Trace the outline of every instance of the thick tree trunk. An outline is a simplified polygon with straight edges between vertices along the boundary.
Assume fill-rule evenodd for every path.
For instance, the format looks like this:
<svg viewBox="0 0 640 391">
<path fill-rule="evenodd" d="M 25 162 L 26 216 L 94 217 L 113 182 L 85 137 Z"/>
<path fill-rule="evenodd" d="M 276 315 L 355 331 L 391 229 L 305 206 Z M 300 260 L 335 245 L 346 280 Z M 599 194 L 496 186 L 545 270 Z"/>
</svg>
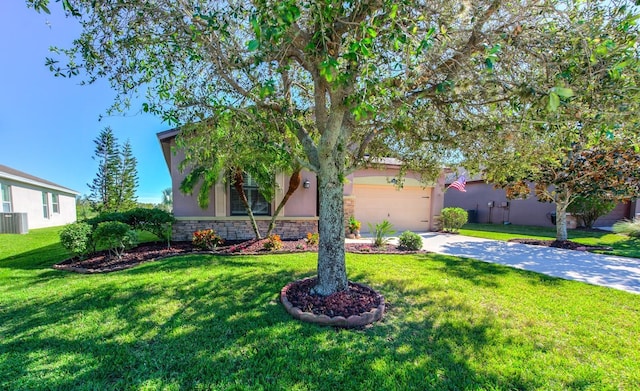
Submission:
<svg viewBox="0 0 640 391">
<path fill-rule="evenodd" d="M 260 241 L 261 237 L 258 226 L 252 211 L 251 207 L 248 202 L 248 200 L 244 191 L 244 179 L 242 170 L 235 170 L 234 175 L 234 187 L 238 193 L 245 208 L 249 217 L 252 228 L 256 239 Z"/>
<path fill-rule="evenodd" d="M 266 235 L 268 237 L 271 233 L 275 227 L 276 223 L 276 218 L 291 196 L 297 189 L 299 187 L 301 180 L 301 168 L 297 168 L 290 177 L 288 189 L 286 193 L 274 212 L 271 219 Z"/>
<path fill-rule="evenodd" d="M 349 287 L 346 273 L 344 239 L 345 233 L 343 211 L 343 184 L 341 178 L 341 173 L 335 165 L 343 164 L 342 160 L 328 164 L 321 164 L 321 169 L 318 176 L 319 196 L 319 233 L 318 270 L 318 283 L 313 289 L 312 293 L 326 296 L 336 292 L 345 290 Z"/>
<path fill-rule="evenodd" d="M 556 241 L 565 241 L 568 239 L 567 230 L 567 225 L 566 210 L 569 204 L 568 198 L 562 197 L 557 197 L 556 202 Z"/>
</svg>

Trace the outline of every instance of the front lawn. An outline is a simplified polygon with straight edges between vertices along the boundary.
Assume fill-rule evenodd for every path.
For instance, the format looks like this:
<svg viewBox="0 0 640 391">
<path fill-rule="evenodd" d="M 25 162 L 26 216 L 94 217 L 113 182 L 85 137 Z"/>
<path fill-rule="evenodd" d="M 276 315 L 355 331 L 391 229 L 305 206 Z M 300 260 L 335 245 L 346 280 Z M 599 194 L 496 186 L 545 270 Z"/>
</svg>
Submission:
<svg viewBox="0 0 640 391">
<path fill-rule="evenodd" d="M 294 321 L 277 301 L 280 288 L 290 281 L 315 274 L 315 254 L 219 257 L 204 255 L 184 256 L 146 264 L 121 272 L 98 275 L 82 275 L 53 270 L 49 267 L 66 256 L 54 239 L 38 241 L 31 250 L 25 240 L 24 256 L 4 245 L 5 236 L 0 236 L 4 246 L 0 247 L 0 389 L 23 390 L 113 389 L 316 390 L 442 390 L 530 390 L 591 389 L 632 390 L 640 387 L 640 295 L 558 279 L 491 264 L 437 255 L 347 255 L 350 277 L 383 292 L 390 307 L 383 321 L 363 330 L 344 331 Z"/>
<path fill-rule="evenodd" d="M 521 238 L 552 240 L 556 238 L 556 231 L 555 227 L 546 227 L 496 224 L 465 224 L 463 228 L 459 231 L 461 235 L 506 241 L 510 239 Z M 607 254 L 636 258 L 640 258 L 640 239 L 605 231 L 597 230 L 572 229 L 567 231 L 569 240 L 591 246 L 604 246 L 611 247 L 613 251 L 606 251 Z"/>
</svg>

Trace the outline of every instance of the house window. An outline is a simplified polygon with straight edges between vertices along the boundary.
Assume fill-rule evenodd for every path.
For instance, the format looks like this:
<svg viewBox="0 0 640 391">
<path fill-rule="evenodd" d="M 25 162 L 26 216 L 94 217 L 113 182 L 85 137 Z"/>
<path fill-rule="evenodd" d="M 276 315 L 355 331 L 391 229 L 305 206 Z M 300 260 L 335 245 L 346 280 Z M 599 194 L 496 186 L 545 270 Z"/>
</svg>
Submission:
<svg viewBox="0 0 640 391">
<path fill-rule="evenodd" d="M 43 216 L 44 218 L 48 218 L 50 217 L 49 210 L 49 202 L 48 193 L 46 192 L 42 192 L 42 198 L 43 212 Z"/>
<path fill-rule="evenodd" d="M 7 185 L 1 182 L 0 187 L 0 200 L 2 204 L 1 205 L 2 212 L 8 213 L 12 212 L 11 193 L 11 189 L 10 185 Z"/>
<path fill-rule="evenodd" d="M 53 213 L 57 213 L 58 214 L 60 213 L 59 202 L 59 195 L 54 193 L 52 193 L 52 209 Z"/>
<path fill-rule="evenodd" d="M 243 187 L 249 204 L 254 215 L 271 215 L 271 205 L 260 193 L 256 182 L 248 175 L 244 173 L 244 185 Z M 247 215 L 246 209 L 238 193 L 232 184 L 230 187 L 230 203 L 231 215 Z"/>
</svg>

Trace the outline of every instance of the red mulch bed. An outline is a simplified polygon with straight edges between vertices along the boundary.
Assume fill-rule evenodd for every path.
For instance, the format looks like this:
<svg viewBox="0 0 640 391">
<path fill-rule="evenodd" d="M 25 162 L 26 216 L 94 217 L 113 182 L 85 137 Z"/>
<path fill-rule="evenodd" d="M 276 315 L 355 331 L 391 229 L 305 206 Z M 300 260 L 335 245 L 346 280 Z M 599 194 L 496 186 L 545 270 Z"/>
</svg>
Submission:
<svg viewBox="0 0 640 391">
<path fill-rule="evenodd" d="M 310 294 L 310 290 L 316 285 L 316 278 L 298 281 L 292 285 L 287 291 L 287 298 L 291 304 L 305 312 L 309 312 L 318 315 L 326 315 L 330 317 L 341 316 L 345 318 L 349 318 L 349 316 L 362 314 L 378 307 L 381 303 L 381 296 L 371 289 L 362 285 L 350 283 L 348 289 L 341 292 L 337 292 L 326 297 Z"/>
<path fill-rule="evenodd" d="M 223 255 L 252 255 L 317 251 L 317 245 L 309 245 L 304 239 L 298 240 L 286 240 L 282 242 L 283 246 L 280 250 L 270 251 L 264 248 L 265 239 L 259 241 L 255 240 L 228 242 L 212 251 L 205 251 L 193 247 L 191 242 L 173 242 L 169 248 L 166 243 L 145 243 L 125 252 L 121 259 L 111 258 L 106 251 L 98 252 L 85 259 L 71 258 L 55 265 L 54 268 L 82 273 L 102 273 L 126 269 L 147 262 L 182 254 L 197 253 Z M 356 253 L 375 253 L 398 254 L 417 253 L 410 251 L 405 251 L 393 245 L 388 245 L 383 248 L 377 248 L 370 244 L 354 243 L 349 243 L 345 245 L 346 251 Z"/>
<path fill-rule="evenodd" d="M 589 246 L 571 241 L 567 240 L 566 241 L 550 240 L 523 239 L 522 239 L 510 239 L 509 242 L 513 242 L 517 243 L 552 247 L 572 250 L 581 251 L 594 251 L 598 250 L 605 251 L 609 251 L 613 249 L 611 247 L 601 246 Z"/>
</svg>

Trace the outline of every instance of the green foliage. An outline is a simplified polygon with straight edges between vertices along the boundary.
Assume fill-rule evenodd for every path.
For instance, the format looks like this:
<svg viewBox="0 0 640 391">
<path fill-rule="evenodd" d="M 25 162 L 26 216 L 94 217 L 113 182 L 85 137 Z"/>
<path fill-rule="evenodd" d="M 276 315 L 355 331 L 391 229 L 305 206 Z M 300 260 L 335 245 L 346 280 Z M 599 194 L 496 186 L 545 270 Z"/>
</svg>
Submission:
<svg viewBox="0 0 640 391">
<path fill-rule="evenodd" d="M 92 226 L 89 224 L 81 222 L 76 222 L 65 226 L 60 233 L 60 241 L 63 247 L 74 254 L 75 256 L 82 257 L 86 255 L 92 248 Z"/>
<path fill-rule="evenodd" d="M 615 223 L 612 228 L 615 233 L 624 234 L 636 238 L 640 237 L 640 219 L 636 219 L 632 220 L 628 220 L 620 221 Z"/>
<path fill-rule="evenodd" d="M 468 212 L 462 208 L 456 207 L 451 207 L 442 209 L 440 216 L 441 227 L 443 231 L 448 232 L 457 232 L 463 225 L 467 223 L 468 219 Z"/>
<path fill-rule="evenodd" d="M 87 220 L 86 222 L 91 225 L 95 229 L 100 223 L 105 222 L 115 221 L 124 223 L 128 224 L 129 219 L 125 213 L 117 212 L 103 212 L 92 218 Z"/>
<path fill-rule="evenodd" d="M 355 219 L 355 218 L 352 214 L 349 218 L 348 227 L 351 233 L 355 233 L 355 231 L 360 230 L 361 226 L 361 222 Z"/>
<path fill-rule="evenodd" d="M 399 246 L 400 248 L 412 251 L 416 251 L 421 249 L 423 245 L 422 237 L 418 234 L 410 231 L 404 231 L 399 237 Z"/>
<path fill-rule="evenodd" d="M 603 198 L 596 195 L 589 196 L 582 196 L 576 197 L 573 201 L 567 208 L 567 212 L 574 214 L 582 221 L 582 225 L 587 228 L 592 228 L 594 223 L 599 217 L 605 215 L 613 210 L 616 206 L 616 202 L 612 200 Z"/>
<path fill-rule="evenodd" d="M 102 246 L 109 250 L 110 253 L 117 258 L 120 259 L 125 251 L 133 247 L 137 244 L 137 234 L 127 224 L 117 221 L 106 221 L 98 224 L 93 235 L 97 245 Z"/>
<path fill-rule="evenodd" d="M 393 226 L 388 220 L 383 220 L 381 223 L 375 224 L 375 226 L 370 223 L 368 223 L 369 228 L 372 235 L 373 235 L 372 242 L 375 247 L 382 247 L 386 245 L 390 238 L 388 237 L 392 235 L 396 232 L 393 228 Z"/>
<path fill-rule="evenodd" d="M 118 212 L 102 213 L 95 217 L 86 221 L 91 224 L 95 229 L 100 223 L 114 221 L 127 224 L 131 229 L 151 232 L 159 238 L 168 241 L 171 239 L 171 228 L 175 219 L 171 213 L 155 208 L 151 209 L 145 208 L 137 208 L 122 212 Z"/>
<path fill-rule="evenodd" d="M 200 230 L 193 233 L 192 240 L 192 244 L 196 247 L 201 249 L 210 250 L 214 250 L 225 241 L 212 229 L 207 229 L 205 230 Z"/>
<path fill-rule="evenodd" d="M 129 141 L 120 147 L 111 128 L 107 127 L 101 131 L 99 135 L 94 141 L 95 145 L 94 160 L 98 161 L 98 172 L 89 187 L 91 191 L 90 197 L 95 209 L 101 212 L 110 212 L 125 211 L 135 207 L 137 198 L 135 192 L 138 185 L 137 168 L 137 160 L 133 155 Z"/>
<path fill-rule="evenodd" d="M 268 250 L 271 251 L 275 251 L 280 249 L 284 246 L 283 245 L 282 241 L 279 235 L 275 234 L 270 234 L 272 235 L 269 235 L 264 243 L 263 247 Z"/>
<path fill-rule="evenodd" d="M 171 213 L 160 209 L 135 208 L 123 213 L 125 221 L 132 229 L 143 230 L 153 233 L 161 239 L 168 241 L 171 239 L 171 229 L 175 219 Z"/>
</svg>

